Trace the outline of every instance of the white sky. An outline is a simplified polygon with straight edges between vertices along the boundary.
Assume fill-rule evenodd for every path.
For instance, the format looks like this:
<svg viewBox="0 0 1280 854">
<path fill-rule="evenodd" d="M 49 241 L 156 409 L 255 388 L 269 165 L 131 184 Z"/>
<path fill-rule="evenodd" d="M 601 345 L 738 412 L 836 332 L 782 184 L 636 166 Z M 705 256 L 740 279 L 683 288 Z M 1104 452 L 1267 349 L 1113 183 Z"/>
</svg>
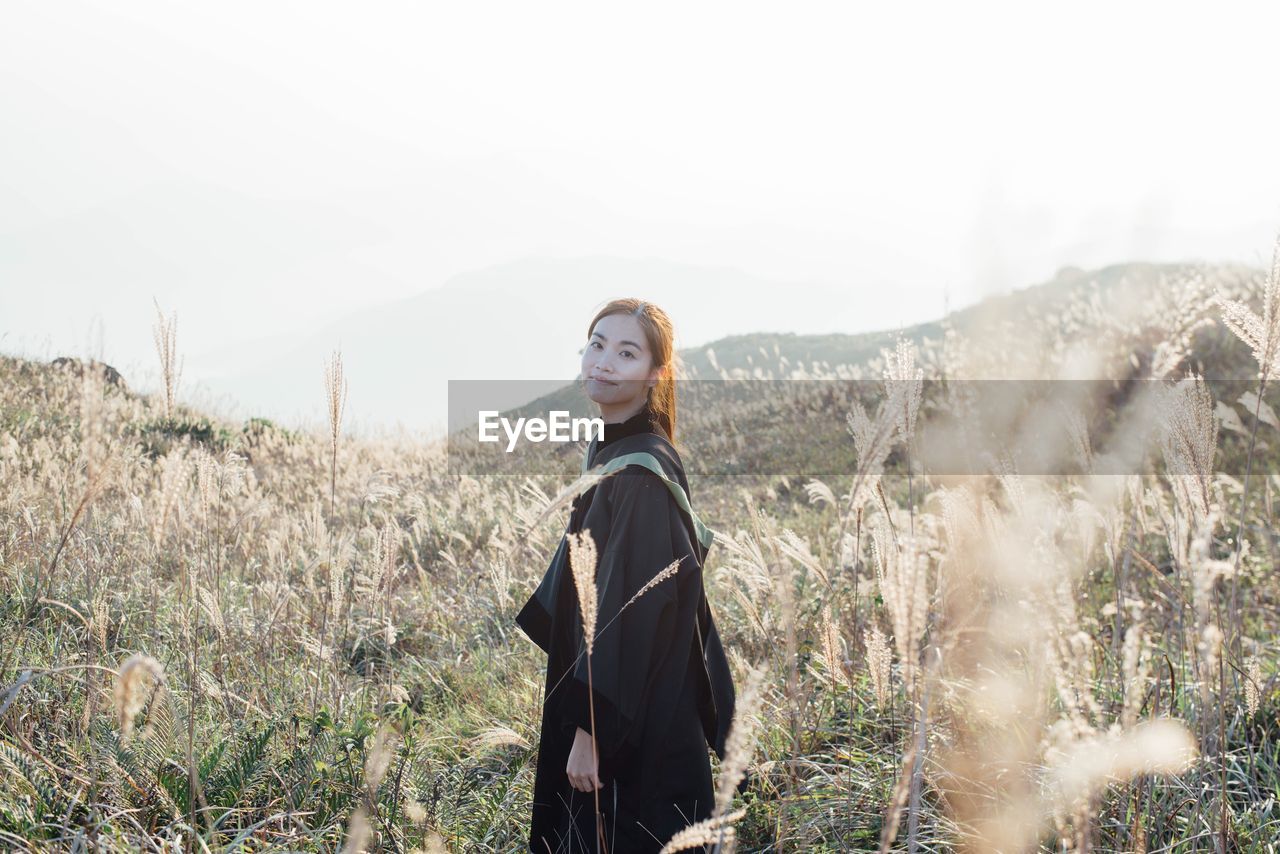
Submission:
<svg viewBox="0 0 1280 854">
<path fill-rule="evenodd" d="M 1064 3 L 1054 12 L 1035 4 L 368 3 L 10 2 L 0 14 L 0 351 L 42 355 L 100 351 L 113 364 L 151 364 L 152 297 L 180 316 L 180 341 L 189 353 L 212 352 L 272 334 L 301 333 L 359 307 L 414 295 L 460 273 L 533 255 L 655 257 L 696 265 L 729 266 L 782 281 L 846 285 L 859 291 L 869 329 L 936 318 L 947 288 L 952 306 L 1048 278 L 1065 263 L 1088 267 L 1129 260 L 1267 261 L 1280 223 L 1278 15 L 1266 4 Z M 746 305 L 725 306 L 742 333 L 767 325 Z M 829 331 L 817 303 L 811 332 Z"/>
</svg>

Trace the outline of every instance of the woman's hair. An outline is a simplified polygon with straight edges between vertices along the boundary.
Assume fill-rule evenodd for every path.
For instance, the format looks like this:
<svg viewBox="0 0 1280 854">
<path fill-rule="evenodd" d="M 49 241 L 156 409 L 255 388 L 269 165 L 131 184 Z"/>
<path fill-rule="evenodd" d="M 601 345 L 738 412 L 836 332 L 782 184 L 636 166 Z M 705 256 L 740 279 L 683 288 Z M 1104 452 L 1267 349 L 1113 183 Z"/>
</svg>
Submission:
<svg viewBox="0 0 1280 854">
<path fill-rule="evenodd" d="M 620 298 L 608 302 L 592 319 L 588 328 L 588 339 L 594 331 L 597 323 L 603 317 L 614 314 L 630 314 L 636 318 L 644 331 L 653 360 L 653 367 L 669 366 L 666 373 L 648 393 L 649 406 L 656 420 L 666 433 L 668 440 L 675 443 L 677 410 L 675 369 L 679 360 L 674 347 L 674 332 L 673 325 L 668 315 L 656 305 L 636 298 Z"/>
</svg>

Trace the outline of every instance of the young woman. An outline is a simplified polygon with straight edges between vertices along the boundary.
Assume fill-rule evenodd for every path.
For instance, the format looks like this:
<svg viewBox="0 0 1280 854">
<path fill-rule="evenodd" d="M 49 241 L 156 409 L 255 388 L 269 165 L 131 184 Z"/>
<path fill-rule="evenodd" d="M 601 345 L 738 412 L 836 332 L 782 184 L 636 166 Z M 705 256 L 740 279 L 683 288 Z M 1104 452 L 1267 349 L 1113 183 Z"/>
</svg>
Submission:
<svg viewBox="0 0 1280 854">
<path fill-rule="evenodd" d="M 575 499 L 567 529 L 539 587 L 517 617 L 518 625 L 549 655 L 529 842 L 532 852 L 657 852 L 674 833 L 712 813 L 713 793 L 708 744 L 722 760 L 735 697 L 731 675 L 703 588 L 702 567 L 712 536 L 692 511 L 685 472 L 674 444 L 676 420 L 673 332 L 669 317 L 652 303 L 623 298 L 609 303 L 590 322 L 580 378 L 604 421 L 604 437 L 588 447 L 583 468 L 601 468 L 608 476 Z M 588 531 L 596 546 L 598 612 L 590 669 L 569 561 L 567 534 Z M 628 604 L 638 590 L 678 559 L 676 571 Z"/>
</svg>

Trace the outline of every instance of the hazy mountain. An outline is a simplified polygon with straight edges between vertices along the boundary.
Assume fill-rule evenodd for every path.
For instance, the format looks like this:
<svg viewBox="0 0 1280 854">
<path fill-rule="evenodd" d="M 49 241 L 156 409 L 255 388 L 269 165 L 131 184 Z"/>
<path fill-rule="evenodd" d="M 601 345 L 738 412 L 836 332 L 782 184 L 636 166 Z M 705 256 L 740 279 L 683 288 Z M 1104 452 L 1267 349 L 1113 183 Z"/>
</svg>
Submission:
<svg viewBox="0 0 1280 854">
<path fill-rule="evenodd" d="M 701 268 L 652 259 L 585 258 L 526 259 L 454 277 L 444 285 L 414 297 L 355 312 L 315 332 L 294 339 L 266 340 L 230 353 L 204 355 L 232 368 L 220 378 L 202 382 L 200 393 L 183 393 L 194 407 L 237 420 L 260 415 L 289 424 L 324 425 L 323 364 L 331 351 L 340 346 L 350 387 L 345 424 L 352 433 L 365 433 L 371 425 L 396 423 L 439 436 L 449 409 L 449 380 L 482 380 L 486 409 L 538 408 L 564 394 L 578 371 L 580 351 L 591 315 L 608 299 L 628 294 L 654 300 L 670 312 L 677 325 L 678 342 L 701 342 L 679 348 L 688 377 L 715 377 L 707 351 L 713 349 L 718 366 L 729 370 L 786 359 L 789 364 L 864 364 L 901 334 L 913 340 L 941 337 L 943 328 L 937 320 L 897 330 L 845 333 L 835 329 L 858 329 L 858 303 L 867 299 L 858 289 L 763 280 L 730 268 Z M 1089 271 L 1065 267 L 1054 279 L 953 312 L 950 321 L 963 331 L 990 314 L 1021 310 L 1048 311 L 1081 288 L 1152 287 L 1180 266 L 1133 263 Z M 751 334 L 738 334 L 720 307 L 732 301 L 748 301 L 764 322 Z M 456 399 L 452 426 L 474 422 Z"/>
<path fill-rule="evenodd" d="M 584 257 L 568 259 L 527 259 L 457 276 L 442 286 L 411 298 L 356 312 L 282 348 L 280 342 L 263 342 L 263 357 L 202 385 L 213 395 L 227 401 L 227 414 L 236 417 L 263 415 L 289 422 L 301 420 L 319 424 L 323 411 L 323 363 L 329 352 L 340 345 L 349 382 L 348 424 L 358 430 L 372 422 L 400 422 L 416 430 L 445 422 L 449 379 L 485 380 L 493 385 L 487 396 L 502 408 L 519 405 L 560 386 L 576 375 L 588 324 L 595 311 L 611 298 L 630 295 L 652 300 L 673 315 L 680 341 L 714 341 L 734 332 L 730 317 L 717 309 L 731 301 L 749 301 L 761 322 L 762 333 L 857 328 L 858 291 L 811 283 L 768 281 L 731 268 L 696 267 L 657 260 Z M 244 351 L 224 354 L 228 364 L 245 365 Z"/>
</svg>

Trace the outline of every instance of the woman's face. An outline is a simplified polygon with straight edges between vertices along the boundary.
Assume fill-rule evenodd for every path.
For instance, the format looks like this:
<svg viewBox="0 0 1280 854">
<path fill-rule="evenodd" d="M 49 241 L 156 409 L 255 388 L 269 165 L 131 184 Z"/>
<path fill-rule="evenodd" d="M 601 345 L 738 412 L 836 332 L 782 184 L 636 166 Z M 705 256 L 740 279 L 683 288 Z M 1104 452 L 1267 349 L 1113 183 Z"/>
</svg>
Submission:
<svg viewBox="0 0 1280 854">
<path fill-rule="evenodd" d="M 662 374 L 661 368 L 653 368 L 653 355 L 649 350 L 646 338 L 638 320 L 630 314 L 610 314 L 598 320 L 583 352 L 581 376 L 588 396 L 604 410 L 621 411 L 639 407 L 648 392 L 650 381 L 656 381 Z"/>
</svg>

